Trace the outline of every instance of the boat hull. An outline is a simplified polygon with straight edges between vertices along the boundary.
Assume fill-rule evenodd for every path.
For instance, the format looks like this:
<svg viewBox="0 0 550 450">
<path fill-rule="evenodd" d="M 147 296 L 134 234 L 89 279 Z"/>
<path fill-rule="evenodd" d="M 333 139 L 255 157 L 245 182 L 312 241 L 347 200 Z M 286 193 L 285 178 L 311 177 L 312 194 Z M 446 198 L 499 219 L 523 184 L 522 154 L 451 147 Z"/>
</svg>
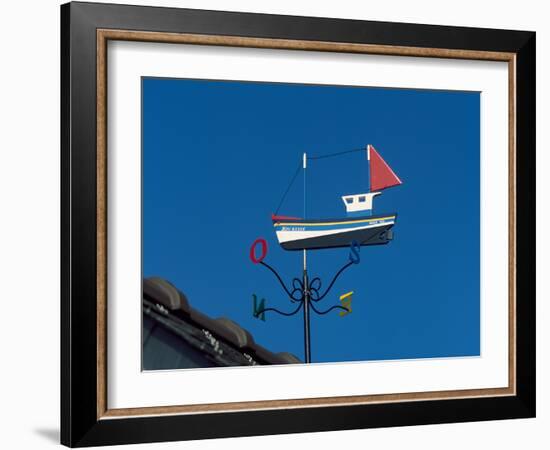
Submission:
<svg viewBox="0 0 550 450">
<path fill-rule="evenodd" d="M 362 246 L 371 245 L 384 245 L 393 239 L 391 228 L 395 225 L 396 213 L 391 215 L 362 217 L 341 219 L 311 220 L 290 220 L 280 221 L 274 220 L 274 226 L 279 243 L 284 250 L 302 250 L 347 247 L 354 241 Z"/>
</svg>

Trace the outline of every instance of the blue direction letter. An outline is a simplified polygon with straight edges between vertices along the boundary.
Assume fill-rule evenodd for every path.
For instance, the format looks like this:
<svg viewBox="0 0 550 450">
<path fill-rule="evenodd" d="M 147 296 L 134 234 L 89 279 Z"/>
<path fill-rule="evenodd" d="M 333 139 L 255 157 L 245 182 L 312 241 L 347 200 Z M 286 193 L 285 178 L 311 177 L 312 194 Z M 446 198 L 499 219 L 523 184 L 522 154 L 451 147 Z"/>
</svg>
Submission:
<svg viewBox="0 0 550 450">
<path fill-rule="evenodd" d="M 360 247 L 359 243 L 355 240 L 353 240 L 350 245 L 349 259 L 352 263 L 357 264 L 359 264 L 360 260 Z"/>
</svg>

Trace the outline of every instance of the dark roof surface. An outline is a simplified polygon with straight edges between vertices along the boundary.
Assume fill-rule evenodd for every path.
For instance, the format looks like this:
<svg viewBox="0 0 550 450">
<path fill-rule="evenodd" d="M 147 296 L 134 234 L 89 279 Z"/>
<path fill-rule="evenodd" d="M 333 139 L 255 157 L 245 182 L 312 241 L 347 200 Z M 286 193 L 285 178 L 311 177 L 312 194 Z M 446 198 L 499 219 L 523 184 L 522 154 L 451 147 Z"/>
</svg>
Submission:
<svg viewBox="0 0 550 450">
<path fill-rule="evenodd" d="M 214 319 L 202 313 L 191 306 L 186 296 L 167 280 L 157 277 L 143 279 L 143 314 L 144 320 L 143 343 L 143 369 L 171 369 L 187 367 L 236 366 L 249 365 L 264 365 L 301 363 L 302 361 L 293 354 L 285 352 L 275 353 L 256 343 L 249 332 L 230 319 L 225 317 Z"/>
</svg>

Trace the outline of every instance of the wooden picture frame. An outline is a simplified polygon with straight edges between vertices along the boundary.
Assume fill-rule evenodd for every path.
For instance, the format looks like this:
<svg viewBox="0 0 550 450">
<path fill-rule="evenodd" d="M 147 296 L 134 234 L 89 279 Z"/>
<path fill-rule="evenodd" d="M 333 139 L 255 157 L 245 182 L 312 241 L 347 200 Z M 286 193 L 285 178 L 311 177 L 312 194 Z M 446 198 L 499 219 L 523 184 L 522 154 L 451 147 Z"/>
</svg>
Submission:
<svg viewBox="0 0 550 450">
<path fill-rule="evenodd" d="M 69 3 L 61 7 L 61 206 L 61 263 L 61 443 L 70 446 L 83 446 L 336 430 L 436 423 L 535 417 L 535 33 L 529 32 L 359 21 L 86 3 Z M 107 257 L 106 187 L 107 121 L 107 43 L 116 40 L 314 51 L 501 61 L 509 63 L 509 93 L 509 385 L 505 388 L 260 401 L 122 409 L 109 409 L 107 402 L 107 322 L 106 291 Z"/>
</svg>

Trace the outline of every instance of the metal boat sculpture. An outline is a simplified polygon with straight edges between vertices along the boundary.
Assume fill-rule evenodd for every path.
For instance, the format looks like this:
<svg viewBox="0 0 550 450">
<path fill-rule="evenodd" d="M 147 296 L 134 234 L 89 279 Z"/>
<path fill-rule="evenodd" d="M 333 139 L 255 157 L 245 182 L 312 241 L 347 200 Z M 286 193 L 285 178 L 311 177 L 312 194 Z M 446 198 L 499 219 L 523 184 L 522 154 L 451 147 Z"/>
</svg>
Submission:
<svg viewBox="0 0 550 450">
<path fill-rule="evenodd" d="M 392 227 L 396 224 L 397 213 L 373 215 L 373 198 L 381 194 L 383 189 L 402 184 L 400 179 L 382 158 L 372 145 L 367 145 L 366 152 L 370 184 L 368 192 L 341 196 L 346 208 L 347 217 L 330 219 L 309 219 L 276 215 L 272 215 L 273 224 L 279 244 L 286 250 L 302 250 L 347 247 L 354 242 L 362 246 L 386 244 L 393 239 Z M 303 169 L 307 169 L 307 157 L 304 153 L 303 162 Z"/>
</svg>

